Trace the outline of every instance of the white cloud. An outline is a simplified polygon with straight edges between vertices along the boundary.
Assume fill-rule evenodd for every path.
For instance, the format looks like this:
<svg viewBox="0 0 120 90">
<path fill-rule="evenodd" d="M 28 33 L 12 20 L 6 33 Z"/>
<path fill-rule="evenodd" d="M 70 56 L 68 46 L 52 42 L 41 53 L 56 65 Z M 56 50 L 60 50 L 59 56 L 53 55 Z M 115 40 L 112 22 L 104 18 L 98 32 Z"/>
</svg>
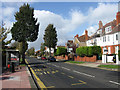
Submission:
<svg viewBox="0 0 120 90">
<path fill-rule="evenodd" d="M 118 11 L 118 5 L 117 4 L 113 4 L 107 3 L 108 4 L 103 3 L 99 3 L 97 8 L 93 9 L 94 8 L 90 8 L 88 12 L 89 12 L 88 16 L 88 20 L 90 25 L 95 24 L 99 22 L 99 20 L 103 21 L 104 24 L 109 22 L 113 20 L 114 19 L 115 19 L 117 11 Z"/>
<path fill-rule="evenodd" d="M 41 10 L 42 11 L 38 10 L 35 10 L 34 13 L 35 18 L 38 18 L 38 22 L 40 22 L 40 27 L 39 34 L 38 38 L 39 37 L 35 42 L 31 43 L 30 43 L 29 47 L 32 47 L 34 44 L 36 49 L 37 49 L 41 48 L 40 47 L 41 42 L 43 42 L 43 39 L 44 31 L 48 24 L 54 24 L 55 28 L 56 27 L 58 38 L 58 43 L 56 44 L 61 45 L 65 45 L 65 41 L 66 43 L 68 39 L 72 38 L 73 37 L 68 34 L 71 32 L 72 32 L 84 22 L 85 18 L 81 12 L 73 11 L 71 13 L 71 17 L 69 19 L 65 19 L 61 16 L 57 14 L 53 13 L 49 11 Z"/>
</svg>

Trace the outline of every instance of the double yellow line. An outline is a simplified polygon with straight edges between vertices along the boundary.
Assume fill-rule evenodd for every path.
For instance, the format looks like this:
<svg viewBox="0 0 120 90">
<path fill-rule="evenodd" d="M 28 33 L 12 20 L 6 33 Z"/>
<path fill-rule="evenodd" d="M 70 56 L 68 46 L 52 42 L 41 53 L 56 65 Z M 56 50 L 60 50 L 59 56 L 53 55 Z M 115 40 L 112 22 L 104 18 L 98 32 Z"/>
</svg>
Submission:
<svg viewBox="0 0 120 90">
<path fill-rule="evenodd" d="M 39 86 L 42 90 L 45 89 L 47 90 L 47 88 L 43 83 L 38 77 L 35 73 L 34 71 L 29 64 L 25 58 L 25 62 L 29 65 L 28 66 L 35 77 L 37 82 Z"/>
</svg>

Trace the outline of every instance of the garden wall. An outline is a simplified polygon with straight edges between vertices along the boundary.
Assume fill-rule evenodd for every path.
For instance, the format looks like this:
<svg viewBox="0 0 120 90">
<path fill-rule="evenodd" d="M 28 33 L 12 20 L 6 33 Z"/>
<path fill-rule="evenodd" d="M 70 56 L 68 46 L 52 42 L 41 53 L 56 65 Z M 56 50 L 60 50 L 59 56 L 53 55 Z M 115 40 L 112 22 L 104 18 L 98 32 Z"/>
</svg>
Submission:
<svg viewBox="0 0 120 90">
<path fill-rule="evenodd" d="M 77 61 L 90 62 L 96 62 L 97 61 L 97 57 L 94 55 L 93 57 L 89 57 L 83 56 L 85 57 L 79 57 L 81 56 L 74 57 L 74 60 Z"/>
<path fill-rule="evenodd" d="M 65 57 L 61 56 L 55 56 L 56 59 L 59 59 L 68 60 L 68 56 L 66 54 Z"/>
</svg>

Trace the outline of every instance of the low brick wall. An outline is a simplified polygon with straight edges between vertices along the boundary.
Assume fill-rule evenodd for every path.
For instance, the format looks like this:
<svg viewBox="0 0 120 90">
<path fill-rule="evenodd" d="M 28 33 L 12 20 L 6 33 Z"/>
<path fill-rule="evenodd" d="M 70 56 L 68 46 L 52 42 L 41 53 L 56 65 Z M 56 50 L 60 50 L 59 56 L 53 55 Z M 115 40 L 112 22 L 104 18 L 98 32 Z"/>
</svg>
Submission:
<svg viewBox="0 0 120 90">
<path fill-rule="evenodd" d="M 68 60 L 68 56 L 66 54 L 65 57 L 61 56 L 55 56 L 56 59 L 59 59 Z"/>
<path fill-rule="evenodd" d="M 74 60 L 77 61 L 90 62 L 96 62 L 97 61 L 97 57 L 95 55 L 92 57 L 85 57 L 87 56 L 83 57 L 79 57 L 81 56 L 74 57 Z"/>
</svg>

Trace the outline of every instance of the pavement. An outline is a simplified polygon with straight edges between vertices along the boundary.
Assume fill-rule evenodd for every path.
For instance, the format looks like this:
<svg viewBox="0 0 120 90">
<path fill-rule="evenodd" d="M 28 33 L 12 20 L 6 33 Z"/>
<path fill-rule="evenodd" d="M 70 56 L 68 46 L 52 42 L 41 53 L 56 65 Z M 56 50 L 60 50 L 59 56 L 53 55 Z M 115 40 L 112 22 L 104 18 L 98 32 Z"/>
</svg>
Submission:
<svg viewBox="0 0 120 90">
<path fill-rule="evenodd" d="M 12 88 L 16 88 L 14 89 L 19 88 L 31 88 L 30 77 L 31 77 L 29 72 L 26 66 L 21 66 L 22 68 L 15 71 L 14 73 L 10 72 L 6 72 L 1 75 L 0 76 L 0 85 L 1 85 L 0 89 Z"/>
<path fill-rule="evenodd" d="M 61 61 L 53 62 L 49 62 L 45 60 L 38 60 L 35 58 L 27 57 L 26 60 L 31 69 L 33 74 L 34 74 L 35 78 L 35 82 L 37 83 L 39 88 L 71 88 L 90 88 L 108 88 L 112 90 L 118 90 L 118 88 L 120 85 L 119 80 L 120 72 L 105 70 L 97 68 L 95 68 L 84 66 L 72 64 L 65 63 Z"/>
</svg>

